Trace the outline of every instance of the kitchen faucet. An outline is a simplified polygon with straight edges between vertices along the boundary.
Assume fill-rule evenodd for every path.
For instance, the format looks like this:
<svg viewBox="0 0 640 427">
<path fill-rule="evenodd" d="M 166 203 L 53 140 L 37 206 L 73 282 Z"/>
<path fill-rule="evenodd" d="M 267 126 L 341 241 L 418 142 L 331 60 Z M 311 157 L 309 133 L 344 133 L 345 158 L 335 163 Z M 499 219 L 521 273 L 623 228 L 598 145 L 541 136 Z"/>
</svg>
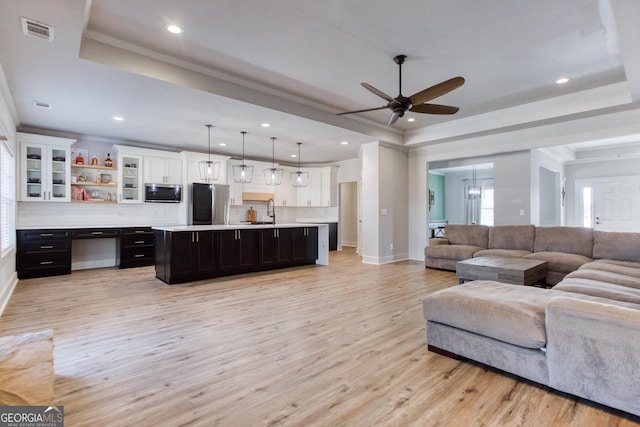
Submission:
<svg viewBox="0 0 640 427">
<path fill-rule="evenodd" d="M 267 202 L 267 216 L 272 218 L 273 225 L 277 224 L 276 223 L 275 204 L 274 200 L 270 198 Z"/>
</svg>

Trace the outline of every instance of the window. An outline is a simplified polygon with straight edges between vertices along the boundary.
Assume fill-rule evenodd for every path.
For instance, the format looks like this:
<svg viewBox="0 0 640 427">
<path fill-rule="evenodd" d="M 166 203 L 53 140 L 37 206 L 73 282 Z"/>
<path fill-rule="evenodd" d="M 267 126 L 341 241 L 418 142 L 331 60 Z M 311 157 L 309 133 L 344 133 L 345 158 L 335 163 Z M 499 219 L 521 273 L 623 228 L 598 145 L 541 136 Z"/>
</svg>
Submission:
<svg viewBox="0 0 640 427">
<path fill-rule="evenodd" d="M 15 180 L 15 160 L 14 156 L 4 142 L 0 146 L 0 162 L 1 166 L 0 177 L 0 251 L 3 257 L 9 250 L 15 248 L 15 215 L 16 203 Z"/>
<path fill-rule="evenodd" d="M 482 191 L 481 205 L 480 220 L 480 224 L 484 225 L 493 226 L 494 224 L 494 189 L 491 187 L 485 187 L 483 184 Z"/>
<path fill-rule="evenodd" d="M 593 224 L 592 223 L 592 187 L 588 186 L 583 187 L 583 194 L 582 217 L 582 223 L 583 227 L 591 228 Z"/>
</svg>

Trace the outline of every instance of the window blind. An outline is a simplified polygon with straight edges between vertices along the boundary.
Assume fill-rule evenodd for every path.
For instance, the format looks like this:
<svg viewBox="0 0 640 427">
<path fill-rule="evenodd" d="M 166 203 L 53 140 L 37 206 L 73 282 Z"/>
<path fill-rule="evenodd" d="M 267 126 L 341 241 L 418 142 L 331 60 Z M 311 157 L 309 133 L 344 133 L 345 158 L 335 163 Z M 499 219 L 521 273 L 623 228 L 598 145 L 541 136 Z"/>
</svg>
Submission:
<svg viewBox="0 0 640 427">
<path fill-rule="evenodd" d="M 16 205 L 15 164 L 15 158 L 4 141 L 0 146 L 0 237 L 0 250 L 3 256 L 10 250 L 15 247 L 15 217 Z"/>
</svg>

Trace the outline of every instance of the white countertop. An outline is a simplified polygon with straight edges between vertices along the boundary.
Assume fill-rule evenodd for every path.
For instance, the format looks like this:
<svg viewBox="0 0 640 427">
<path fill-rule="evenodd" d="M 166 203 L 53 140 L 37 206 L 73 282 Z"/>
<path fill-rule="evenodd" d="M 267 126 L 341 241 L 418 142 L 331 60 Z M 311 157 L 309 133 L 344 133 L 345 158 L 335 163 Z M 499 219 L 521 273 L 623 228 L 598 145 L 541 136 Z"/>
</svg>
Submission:
<svg viewBox="0 0 640 427">
<path fill-rule="evenodd" d="M 241 224 L 219 225 L 184 225 L 162 226 L 151 226 L 155 230 L 168 231 L 172 232 L 191 231 L 229 230 L 246 229 L 261 229 L 284 228 L 296 228 L 308 226 L 309 227 L 320 227 L 327 226 L 326 224 L 312 223 L 299 223 L 278 223 L 274 225 L 272 224 Z"/>
<path fill-rule="evenodd" d="M 303 218 L 299 219 L 296 219 L 296 222 L 305 223 L 321 223 L 319 224 L 328 223 L 337 223 L 339 222 L 337 218 Z"/>
</svg>

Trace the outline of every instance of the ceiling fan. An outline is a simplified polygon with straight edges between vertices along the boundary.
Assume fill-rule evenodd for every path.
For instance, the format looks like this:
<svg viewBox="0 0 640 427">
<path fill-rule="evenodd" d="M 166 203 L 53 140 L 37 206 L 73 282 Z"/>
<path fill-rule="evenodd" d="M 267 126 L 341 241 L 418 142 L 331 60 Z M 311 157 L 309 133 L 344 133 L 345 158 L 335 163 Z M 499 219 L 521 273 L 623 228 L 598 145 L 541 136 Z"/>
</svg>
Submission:
<svg viewBox="0 0 640 427">
<path fill-rule="evenodd" d="M 382 98 L 388 102 L 385 106 L 339 113 L 336 115 L 342 115 L 380 110 L 387 108 L 393 111 L 388 121 L 387 126 L 391 126 L 408 111 L 419 113 L 448 115 L 456 113 L 459 109 L 458 107 L 426 103 L 426 102 L 443 95 L 463 85 L 466 80 L 462 77 L 455 77 L 435 85 L 416 93 L 409 97 L 402 96 L 402 65 L 406 59 L 406 55 L 396 55 L 393 60 L 399 65 L 399 94 L 395 99 L 367 83 L 361 83 L 362 86 L 374 94 Z"/>
</svg>

